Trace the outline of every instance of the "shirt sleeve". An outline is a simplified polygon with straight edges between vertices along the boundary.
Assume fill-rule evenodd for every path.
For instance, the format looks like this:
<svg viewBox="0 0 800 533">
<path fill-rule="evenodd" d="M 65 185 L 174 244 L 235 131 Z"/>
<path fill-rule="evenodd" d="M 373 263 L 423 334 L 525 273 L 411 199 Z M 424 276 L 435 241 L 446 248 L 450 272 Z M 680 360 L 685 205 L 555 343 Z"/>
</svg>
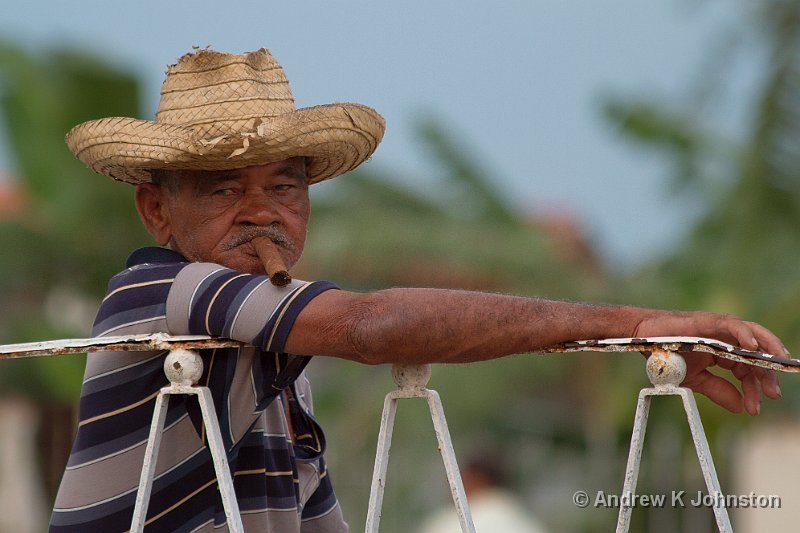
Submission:
<svg viewBox="0 0 800 533">
<path fill-rule="evenodd" d="M 263 350 L 273 352 L 283 352 L 286 339 L 297 316 L 309 301 L 324 291 L 337 288 L 334 284 L 325 281 L 313 282 L 294 280 L 285 287 L 277 287 L 271 284 L 266 276 L 242 273 L 218 265 L 207 263 L 192 263 L 181 270 L 175 278 L 167 298 L 166 309 L 167 324 L 171 334 L 206 335 L 229 338 L 251 344 Z"/>
</svg>

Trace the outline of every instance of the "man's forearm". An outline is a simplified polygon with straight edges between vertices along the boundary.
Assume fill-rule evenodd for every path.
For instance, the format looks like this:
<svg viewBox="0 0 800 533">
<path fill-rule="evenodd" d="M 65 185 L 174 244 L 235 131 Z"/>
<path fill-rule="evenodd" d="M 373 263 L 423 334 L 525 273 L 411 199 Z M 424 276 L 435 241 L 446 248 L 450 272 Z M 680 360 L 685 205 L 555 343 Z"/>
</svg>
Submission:
<svg viewBox="0 0 800 533">
<path fill-rule="evenodd" d="M 531 351 L 563 341 L 597 338 L 642 336 L 694 336 L 716 338 L 748 349 L 777 354 L 787 353 L 780 340 L 763 326 L 728 315 L 703 312 L 664 311 L 632 307 L 604 306 L 473 292 L 429 289 L 392 289 L 365 294 L 331 290 L 316 297 L 299 314 L 285 346 L 287 351 L 300 355 L 331 355 L 370 364 L 385 363 L 403 363 L 410 364 L 478 361 Z M 706 395 L 717 403 L 734 412 L 740 412 L 744 406 L 750 414 L 758 414 L 762 393 L 773 399 L 780 398 L 780 393 L 775 372 L 738 363 L 723 364 L 741 381 L 742 393 L 729 381 L 708 371 L 707 367 L 717 363 L 709 354 L 695 354 L 687 359 L 687 375 L 683 385 Z"/>
<path fill-rule="evenodd" d="M 428 289 L 390 289 L 366 294 L 330 291 L 316 298 L 300 315 L 287 342 L 287 350 L 295 349 L 302 353 L 338 356 L 367 363 L 398 363 L 465 362 L 497 358 L 509 354 L 534 351 L 539 348 L 563 341 L 589 338 L 630 336 L 642 319 L 656 312 L 638 308 L 595 305 L 467 291 Z"/>
</svg>

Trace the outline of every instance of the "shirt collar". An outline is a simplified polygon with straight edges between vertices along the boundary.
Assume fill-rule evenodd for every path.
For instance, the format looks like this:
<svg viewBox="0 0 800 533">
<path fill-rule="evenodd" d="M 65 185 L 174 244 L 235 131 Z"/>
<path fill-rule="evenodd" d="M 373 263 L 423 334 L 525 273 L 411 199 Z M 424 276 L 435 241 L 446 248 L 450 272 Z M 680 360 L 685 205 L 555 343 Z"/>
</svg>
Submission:
<svg viewBox="0 0 800 533">
<path fill-rule="evenodd" d="M 148 247 L 140 248 L 131 253 L 126 262 L 126 268 L 130 268 L 137 265 L 149 263 L 182 263 L 189 262 L 181 254 L 173 250 L 165 248 L 152 246 Z"/>
</svg>

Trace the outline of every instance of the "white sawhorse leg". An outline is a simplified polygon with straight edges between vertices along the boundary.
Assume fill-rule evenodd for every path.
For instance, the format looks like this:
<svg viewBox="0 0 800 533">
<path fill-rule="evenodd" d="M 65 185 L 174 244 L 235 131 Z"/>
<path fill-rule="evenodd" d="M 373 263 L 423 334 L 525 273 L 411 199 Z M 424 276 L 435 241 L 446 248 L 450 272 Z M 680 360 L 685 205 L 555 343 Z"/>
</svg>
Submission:
<svg viewBox="0 0 800 533">
<path fill-rule="evenodd" d="M 654 387 L 640 390 L 622 494 L 624 502 L 633 502 L 631 496 L 635 493 L 651 399 L 654 396 L 676 395 L 681 397 L 689 424 L 697 454 L 709 494 L 714 496 L 714 502 L 720 501 L 722 494 L 710 450 L 692 391 L 679 385 L 685 377 L 686 365 L 682 356 L 676 352 L 653 351 L 647 362 L 647 374 Z M 713 508 L 718 529 L 722 533 L 729 533 L 733 532 L 726 506 L 715 504 Z M 633 506 L 622 503 L 618 514 L 617 533 L 628 533 Z"/>
<path fill-rule="evenodd" d="M 145 452 L 142 471 L 134 509 L 130 533 L 143 533 L 154 476 L 160 443 L 167 412 L 169 396 L 176 394 L 197 395 L 207 433 L 207 437 L 229 530 L 232 533 L 243 533 L 244 531 L 234 491 L 232 479 L 210 391 L 207 387 L 193 386 L 199 379 L 202 374 L 203 367 L 201 358 L 197 353 L 189 350 L 179 349 L 171 352 L 167 357 L 164 364 L 165 372 L 171 383 L 169 387 L 162 388 L 157 397 L 151 427 Z"/>
<path fill-rule="evenodd" d="M 437 392 L 426 388 L 430 375 L 430 365 L 392 365 L 392 375 L 399 388 L 386 395 L 381 422 L 365 529 L 366 533 L 378 533 L 394 422 L 398 399 L 423 397 L 427 400 L 433 424 L 462 531 L 466 533 L 475 533 L 475 529 L 469 509 L 440 398 Z"/>
</svg>

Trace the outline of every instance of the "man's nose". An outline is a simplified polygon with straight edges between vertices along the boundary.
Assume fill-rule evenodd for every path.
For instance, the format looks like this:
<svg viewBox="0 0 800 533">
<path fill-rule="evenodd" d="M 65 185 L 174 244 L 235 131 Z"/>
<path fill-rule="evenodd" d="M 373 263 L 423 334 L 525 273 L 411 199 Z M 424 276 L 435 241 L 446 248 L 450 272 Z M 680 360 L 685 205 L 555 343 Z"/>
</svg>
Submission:
<svg viewBox="0 0 800 533">
<path fill-rule="evenodd" d="M 253 224 L 263 226 L 269 225 L 279 221 L 280 217 L 274 200 L 265 192 L 249 192 L 243 197 L 237 216 L 237 223 Z"/>
</svg>

